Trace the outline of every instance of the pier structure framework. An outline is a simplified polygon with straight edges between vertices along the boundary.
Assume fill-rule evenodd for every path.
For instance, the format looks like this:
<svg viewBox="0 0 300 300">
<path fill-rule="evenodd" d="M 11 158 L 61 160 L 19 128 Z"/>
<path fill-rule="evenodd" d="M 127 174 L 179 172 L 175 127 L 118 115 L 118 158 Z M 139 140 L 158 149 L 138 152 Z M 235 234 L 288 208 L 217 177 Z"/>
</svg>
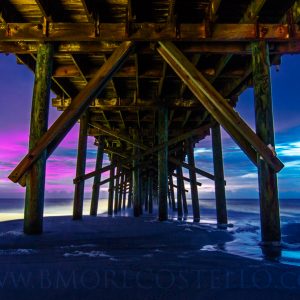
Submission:
<svg viewBox="0 0 300 300">
<path fill-rule="evenodd" d="M 237 1 L 227 0 L 170 0 L 166 1 L 110 0 L 93 1 L 85 0 L 13 0 L 3 0 L 0 4 L 0 53 L 14 53 L 18 62 L 27 65 L 35 74 L 32 105 L 29 151 L 8 177 L 26 188 L 24 231 L 28 234 L 42 233 L 43 228 L 43 215 L 46 161 L 75 124 L 80 121 L 73 212 L 73 220 L 82 219 L 85 179 L 94 178 L 90 215 L 97 216 L 99 190 L 104 184 L 108 184 L 108 215 L 117 214 L 126 207 L 132 209 L 134 216 L 152 212 L 155 204 L 158 208 L 158 218 L 162 221 L 168 219 L 168 210 L 177 211 L 179 220 L 188 215 L 186 188 L 190 184 L 193 220 L 198 223 L 201 219 L 198 189 L 202 187 L 198 179 L 202 176 L 214 181 L 216 198 L 216 217 L 218 226 L 225 227 L 228 221 L 227 216 L 224 172 L 220 126 L 227 132 L 258 170 L 262 239 L 265 244 L 275 244 L 281 241 L 279 207 L 276 174 L 285 166 L 275 154 L 270 69 L 270 65 L 279 65 L 283 54 L 298 54 L 300 50 L 300 1 L 246 0 Z M 254 87 L 254 105 L 249 103 L 249 110 L 255 109 L 256 131 L 252 130 L 234 109 L 240 94 L 248 87 Z M 211 133 L 214 168 L 212 174 L 196 166 L 194 147 Z M 87 144 L 87 136 L 94 136 L 97 153 L 95 170 L 89 173 L 85 171 Z M 50 89 L 56 94 L 51 104 L 63 113 L 48 129 L 48 114 Z M 109 154 L 110 165 L 103 166 L 103 153 Z M 104 172 L 109 172 L 109 178 L 103 179 Z"/>
</svg>

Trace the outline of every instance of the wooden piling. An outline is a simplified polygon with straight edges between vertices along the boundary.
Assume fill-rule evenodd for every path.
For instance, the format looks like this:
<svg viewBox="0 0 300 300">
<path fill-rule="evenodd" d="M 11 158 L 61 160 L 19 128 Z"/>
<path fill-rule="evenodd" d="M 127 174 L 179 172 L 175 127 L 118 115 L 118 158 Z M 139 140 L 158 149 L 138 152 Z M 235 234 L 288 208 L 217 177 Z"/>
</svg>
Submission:
<svg viewBox="0 0 300 300">
<path fill-rule="evenodd" d="M 86 174 L 85 173 L 86 162 L 87 142 L 88 119 L 88 113 L 86 112 L 81 116 L 80 121 L 79 135 L 78 150 L 77 156 L 76 177 Z M 82 219 L 83 209 L 84 191 L 84 187 L 85 181 L 80 181 L 75 184 L 75 189 L 73 207 L 73 220 L 78 220 Z"/>
<path fill-rule="evenodd" d="M 178 173 L 178 175 L 181 179 L 182 198 L 183 206 L 184 215 L 187 216 L 188 214 L 188 208 L 186 196 L 185 187 L 184 179 L 182 169 L 182 167 L 181 167 L 177 169 Z"/>
<path fill-rule="evenodd" d="M 148 175 L 145 179 L 145 191 L 144 195 L 145 201 L 145 211 L 148 212 L 149 210 L 149 178 Z"/>
<path fill-rule="evenodd" d="M 190 182 L 191 190 L 191 195 L 193 211 L 193 216 L 194 222 L 199 222 L 200 220 L 200 211 L 198 194 L 196 174 L 194 170 L 195 164 L 194 153 L 193 146 L 193 142 L 190 138 L 187 142 L 187 150 L 188 164 L 193 167 L 192 169 L 189 169 Z"/>
<path fill-rule="evenodd" d="M 158 152 L 158 176 L 159 192 L 158 196 L 159 206 L 158 217 L 160 221 L 168 220 L 168 203 L 167 199 L 168 193 L 168 148 L 167 144 L 168 138 L 168 111 L 165 107 L 161 107 L 158 111 L 158 144 L 165 144 L 164 148 Z"/>
<path fill-rule="evenodd" d="M 270 70 L 269 51 L 268 44 L 264 41 L 252 42 L 252 61 L 253 77 L 255 104 L 256 132 L 257 134 L 264 143 L 275 150 L 272 103 Z M 275 172 L 262 157 L 258 157 L 258 177 L 260 202 L 261 226 L 262 242 L 266 244 L 280 243 L 281 239 L 280 220 L 278 194 L 277 177 Z"/>
<path fill-rule="evenodd" d="M 181 220 L 182 220 L 183 214 L 182 197 L 182 179 L 180 175 L 181 166 L 177 166 L 176 171 L 178 176 L 177 177 L 177 207 L 178 219 Z"/>
<path fill-rule="evenodd" d="M 122 171 L 121 177 L 120 178 L 119 189 L 115 190 L 119 192 L 118 201 L 118 211 L 121 211 L 122 205 L 123 192 L 124 188 L 124 184 L 125 174 L 123 169 L 121 169 Z"/>
<path fill-rule="evenodd" d="M 149 214 L 152 214 L 153 212 L 153 178 L 151 173 L 149 179 L 149 184 L 148 188 L 149 188 L 148 192 L 149 196 L 148 201 L 149 199 Z"/>
<path fill-rule="evenodd" d="M 113 213 L 113 206 L 114 188 L 114 174 L 115 170 L 114 157 L 112 153 L 111 158 L 111 163 L 110 174 L 109 178 L 110 178 L 109 184 L 108 195 L 108 215 L 110 215 L 110 217 Z"/>
<path fill-rule="evenodd" d="M 171 205 L 173 212 L 176 211 L 175 196 L 174 189 L 173 176 L 171 175 L 169 175 L 169 183 L 170 195 Z"/>
<path fill-rule="evenodd" d="M 129 178 L 129 186 L 128 195 L 127 208 L 131 208 L 132 206 L 132 192 L 133 188 L 132 179 L 132 175 L 130 175 Z"/>
<path fill-rule="evenodd" d="M 225 191 L 224 171 L 223 164 L 222 145 L 220 125 L 217 123 L 212 126 L 211 130 L 212 136 L 213 161 L 214 164 L 215 184 L 216 210 L 217 214 L 217 219 L 218 227 L 228 223 Z"/>
<path fill-rule="evenodd" d="M 102 173 L 97 173 L 94 178 L 91 203 L 90 211 L 90 215 L 93 216 L 97 216 L 98 206 L 100 188 L 101 174 Z M 99 136 L 98 139 L 98 145 L 96 161 L 95 170 L 100 169 L 102 168 L 103 160 L 103 153 L 104 147 L 103 140 L 101 136 Z"/>
<path fill-rule="evenodd" d="M 139 151 L 138 147 L 133 146 L 133 154 L 136 159 L 133 160 L 133 204 L 134 216 L 137 217 L 140 215 L 140 200 L 141 202 L 140 195 L 141 197 L 140 190 L 140 167 L 139 165 L 140 163 L 138 159 L 139 159 Z M 134 132 L 134 137 L 133 135 L 134 140 L 138 140 L 138 136 L 137 132 Z"/>
<path fill-rule="evenodd" d="M 51 82 L 53 55 L 53 47 L 49 42 L 38 46 L 37 60 L 36 63 L 34 87 L 32 101 L 29 150 L 33 148 L 42 136 L 47 131 L 48 125 L 49 101 Z M 44 194 L 45 186 L 45 176 L 47 151 L 43 151 L 42 154 L 37 162 L 30 170 L 27 174 L 26 183 L 25 210 L 24 215 L 24 232 L 27 234 L 37 234 L 42 233 L 43 229 Z"/>
<path fill-rule="evenodd" d="M 126 203 L 127 187 L 128 179 L 128 175 L 126 172 L 124 176 L 125 179 L 124 182 L 123 194 L 122 203 L 122 208 L 124 211 L 126 207 Z"/>
<path fill-rule="evenodd" d="M 120 200 L 119 197 L 120 179 L 121 168 L 120 164 L 117 164 L 116 171 L 116 176 L 114 190 L 115 191 L 114 196 L 114 214 L 117 214 L 119 206 L 119 202 L 118 201 Z"/>
</svg>

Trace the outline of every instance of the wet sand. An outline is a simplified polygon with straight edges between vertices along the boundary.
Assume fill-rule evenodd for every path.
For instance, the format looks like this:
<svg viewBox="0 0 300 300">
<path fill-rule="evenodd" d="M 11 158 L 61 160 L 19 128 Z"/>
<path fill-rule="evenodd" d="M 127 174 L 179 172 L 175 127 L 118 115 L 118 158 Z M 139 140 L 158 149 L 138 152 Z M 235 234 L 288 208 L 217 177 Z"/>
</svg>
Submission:
<svg viewBox="0 0 300 300">
<path fill-rule="evenodd" d="M 174 221 L 157 222 L 155 217 L 144 216 L 140 218 L 126 217 L 86 217 L 81 221 L 73 221 L 69 217 L 45 217 L 44 234 L 35 236 L 22 235 L 22 221 L 0 222 L 0 299 L 154 299 L 295 299 L 299 299 L 300 289 L 300 268 L 274 262 L 253 260 L 226 253 L 222 248 L 233 239 L 233 235 L 223 230 L 216 229 L 212 226 Z M 299 224 L 292 229 L 296 237 Z"/>
</svg>

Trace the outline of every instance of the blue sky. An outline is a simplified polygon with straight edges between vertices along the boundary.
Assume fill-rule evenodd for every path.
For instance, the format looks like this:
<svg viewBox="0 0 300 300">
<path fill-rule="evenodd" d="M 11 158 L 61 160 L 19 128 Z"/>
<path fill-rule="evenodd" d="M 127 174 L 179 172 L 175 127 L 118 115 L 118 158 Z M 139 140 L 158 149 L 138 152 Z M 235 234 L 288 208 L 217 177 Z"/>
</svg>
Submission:
<svg viewBox="0 0 300 300">
<path fill-rule="evenodd" d="M 33 82 L 33 74 L 24 66 L 16 64 L 16 58 L 12 55 L 6 56 L 0 53 L 0 87 L 1 91 L 0 102 L 1 106 L 0 131 L 0 197 L 24 197 L 24 189 L 8 180 L 7 177 L 10 172 L 27 152 L 31 101 Z M 272 74 L 274 113 L 276 136 L 276 146 L 277 154 L 286 166 L 278 175 L 280 197 L 285 198 L 300 198 L 300 119 L 299 115 L 300 107 L 299 83 L 300 56 L 284 56 L 279 71 L 272 67 Z M 226 190 L 228 198 L 258 198 L 257 170 L 243 153 L 225 132 L 223 132 L 223 144 L 225 175 L 227 183 Z M 49 159 L 47 164 L 46 197 L 72 198 L 73 192 L 72 180 L 75 174 L 78 128 L 77 124 L 59 147 Z M 236 109 L 252 128 L 254 128 L 254 117 L 253 90 L 249 89 L 241 95 Z M 211 139 L 207 138 L 199 143 L 195 152 L 198 167 L 211 172 L 213 168 L 212 162 Z M 200 198 L 214 198 L 213 182 L 200 176 L 199 181 L 203 184 L 199 191 Z M 89 137 L 87 171 L 93 170 L 95 161 L 96 149 L 93 145 L 93 139 Z M 51 107 L 50 112 L 50 125 L 60 113 Z M 86 183 L 86 197 L 89 197 L 91 190 L 91 180 Z"/>
</svg>

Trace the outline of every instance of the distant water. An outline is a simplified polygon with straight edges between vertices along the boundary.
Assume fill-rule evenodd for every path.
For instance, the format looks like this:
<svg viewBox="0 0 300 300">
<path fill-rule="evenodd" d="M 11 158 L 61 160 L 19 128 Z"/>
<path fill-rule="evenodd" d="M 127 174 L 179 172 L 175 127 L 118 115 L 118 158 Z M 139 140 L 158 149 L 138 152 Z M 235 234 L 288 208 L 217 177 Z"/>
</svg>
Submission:
<svg viewBox="0 0 300 300">
<path fill-rule="evenodd" d="M 222 251 L 254 259 L 266 260 L 266 257 L 259 246 L 260 236 L 260 222 L 259 203 L 257 199 L 228 199 L 227 203 L 229 223 L 233 224 L 233 227 L 227 230 L 236 238 L 231 242 L 219 245 L 210 245 L 209 250 Z M 0 222 L 10 220 L 19 219 L 23 219 L 24 203 L 24 199 L 6 199 L 0 199 Z M 283 228 L 287 224 L 300 223 L 300 199 L 280 199 L 281 223 Z M 72 215 L 72 199 L 46 199 L 44 214 L 46 216 Z M 281 252 L 281 256 L 277 258 L 278 262 L 300 266 L 300 244 L 293 244 L 283 243 L 283 247 Z M 210 199 L 200 201 L 201 213 L 201 224 L 215 226 L 216 222 L 215 200 Z M 104 214 L 107 212 L 107 200 L 102 198 L 99 202 L 98 214 Z M 90 200 L 86 199 L 84 202 L 84 214 L 89 214 L 90 204 Z M 192 208 L 189 200 L 189 216 L 186 222 L 192 222 Z M 176 213 L 170 212 L 170 217 L 176 220 Z M 283 241 L 289 233 L 285 232 L 283 236 Z M 122 215 L 129 214 L 125 210 Z"/>
</svg>

